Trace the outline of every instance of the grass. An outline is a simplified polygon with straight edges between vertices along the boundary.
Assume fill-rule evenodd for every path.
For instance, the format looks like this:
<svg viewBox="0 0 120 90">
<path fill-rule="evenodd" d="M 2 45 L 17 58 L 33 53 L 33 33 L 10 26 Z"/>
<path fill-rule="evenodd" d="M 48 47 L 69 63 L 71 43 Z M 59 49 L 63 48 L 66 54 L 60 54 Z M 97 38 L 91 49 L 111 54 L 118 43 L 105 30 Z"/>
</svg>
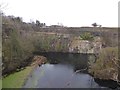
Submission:
<svg viewBox="0 0 120 90">
<path fill-rule="evenodd" d="M 33 66 L 29 66 L 27 67 L 23 70 L 18 72 L 16 72 L 4 78 L 3 77 L 2 84 L 2 88 L 22 88 L 22 86 L 24 83 L 26 79 L 32 70 L 33 68 Z"/>
<path fill-rule="evenodd" d="M 0 90 L 2 89 L 2 79 L 0 79 Z"/>
</svg>

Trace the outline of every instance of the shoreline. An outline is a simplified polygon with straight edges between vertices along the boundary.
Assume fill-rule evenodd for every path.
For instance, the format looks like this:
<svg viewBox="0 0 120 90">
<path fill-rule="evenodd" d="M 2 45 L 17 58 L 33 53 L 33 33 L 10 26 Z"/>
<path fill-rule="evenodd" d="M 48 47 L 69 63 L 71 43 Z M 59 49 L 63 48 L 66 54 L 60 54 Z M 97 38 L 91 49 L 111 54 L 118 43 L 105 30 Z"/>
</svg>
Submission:
<svg viewBox="0 0 120 90">
<path fill-rule="evenodd" d="M 41 64 L 42 65 L 44 61 L 45 63 L 45 58 L 44 58 L 41 56 L 34 56 L 33 60 L 31 64 L 25 67 L 26 68 L 22 70 L 11 74 L 6 77 L 5 76 L 2 80 L 2 88 L 22 88 L 23 86 L 26 82 L 29 77 L 37 66 Z"/>
<path fill-rule="evenodd" d="M 23 88 L 28 79 L 34 71 L 37 66 L 37 63 L 36 65 L 32 65 L 34 66 L 30 65 L 31 69 L 30 73 L 27 75 L 21 87 L 22 88 Z"/>
</svg>

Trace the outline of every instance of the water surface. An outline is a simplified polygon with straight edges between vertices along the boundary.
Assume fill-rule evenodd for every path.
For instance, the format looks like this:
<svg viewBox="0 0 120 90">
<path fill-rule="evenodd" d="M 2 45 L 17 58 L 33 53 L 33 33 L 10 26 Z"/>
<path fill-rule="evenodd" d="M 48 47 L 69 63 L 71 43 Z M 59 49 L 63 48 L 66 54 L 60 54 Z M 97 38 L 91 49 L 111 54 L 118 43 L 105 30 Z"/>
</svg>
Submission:
<svg viewBox="0 0 120 90">
<path fill-rule="evenodd" d="M 32 73 L 28 78 L 28 79 L 25 83 L 24 88 L 106 88 L 113 85 L 107 83 L 107 84 L 100 86 L 102 85 L 96 82 L 95 82 L 94 78 L 88 74 L 88 70 L 86 69 L 89 67 L 88 60 L 89 62 L 89 57 L 92 57 L 93 61 L 96 61 L 93 59 L 95 59 L 94 55 L 83 54 L 79 54 L 63 53 L 56 53 L 52 52 L 54 53 L 39 53 L 39 54 L 44 56 L 47 57 L 48 61 L 48 63 L 36 68 L 35 69 Z"/>
<path fill-rule="evenodd" d="M 88 74 L 82 73 L 83 72 L 75 73 L 72 66 L 71 65 L 61 64 L 46 64 L 44 65 L 40 66 L 42 67 L 37 67 L 34 71 L 30 78 L 28 80 L 25 86 L 25 87 L 29 88 L 27 87 L 32 88 L 85 88 L 98 87 L 100 86 L 96 83 L 95 83 L 93 78 Z"/>
</svg>

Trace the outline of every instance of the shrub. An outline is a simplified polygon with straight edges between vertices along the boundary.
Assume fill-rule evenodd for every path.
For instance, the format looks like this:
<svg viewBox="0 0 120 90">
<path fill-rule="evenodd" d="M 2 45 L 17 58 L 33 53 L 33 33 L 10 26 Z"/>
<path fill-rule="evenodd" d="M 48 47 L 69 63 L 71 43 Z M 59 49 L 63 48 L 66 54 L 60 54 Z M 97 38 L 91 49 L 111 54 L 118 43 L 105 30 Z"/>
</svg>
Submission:
<svg viewBox="0 0 120 90">
<path fill-rule="evenodd" d="M 118 65 L 119 67 L 118 62 L 118 48 L 116 47 L 105 47 L 107 48 L 103 48 L 100 52 L 98 56 L 98 58 L 94 64 L 91 64 L 89 71 L 89 72 L 95 76 L 95 77 L 100 78 L 104 78 L 102 79 L 109 78 L 107 75 L 106 77 L 106 73 L 108 75 L 111 75 L 110 78 L 111 77 L 115 77 L 113 76 L 112 75 L 113 73 L 110 72 L 113 72 L 118 73 Z M 105 73 L 103 72 L 106 71 Z"/>
<path fill-rule="evenodd" d="M 90 33 L 85 32 L 85 33 L 80 35 L 80 36 L 82 39 L 83 40 L 93 40 L 94 38 L 92 34 Z"/>
</svg>

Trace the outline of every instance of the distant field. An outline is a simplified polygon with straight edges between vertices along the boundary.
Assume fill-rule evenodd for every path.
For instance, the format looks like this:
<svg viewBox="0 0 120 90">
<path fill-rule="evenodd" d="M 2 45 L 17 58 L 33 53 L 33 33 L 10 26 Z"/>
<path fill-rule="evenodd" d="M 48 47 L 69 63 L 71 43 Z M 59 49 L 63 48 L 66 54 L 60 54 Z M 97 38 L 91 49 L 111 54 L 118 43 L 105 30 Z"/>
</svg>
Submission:
<svg viewBox="0 0 120 90">
<path fill-rule="evenodd" d="M 54 34 L 53 35 L 57 33 L 51 32 L 35 32 L 38 34 L 52 34 L 50 35 Z"/>
</svg>

